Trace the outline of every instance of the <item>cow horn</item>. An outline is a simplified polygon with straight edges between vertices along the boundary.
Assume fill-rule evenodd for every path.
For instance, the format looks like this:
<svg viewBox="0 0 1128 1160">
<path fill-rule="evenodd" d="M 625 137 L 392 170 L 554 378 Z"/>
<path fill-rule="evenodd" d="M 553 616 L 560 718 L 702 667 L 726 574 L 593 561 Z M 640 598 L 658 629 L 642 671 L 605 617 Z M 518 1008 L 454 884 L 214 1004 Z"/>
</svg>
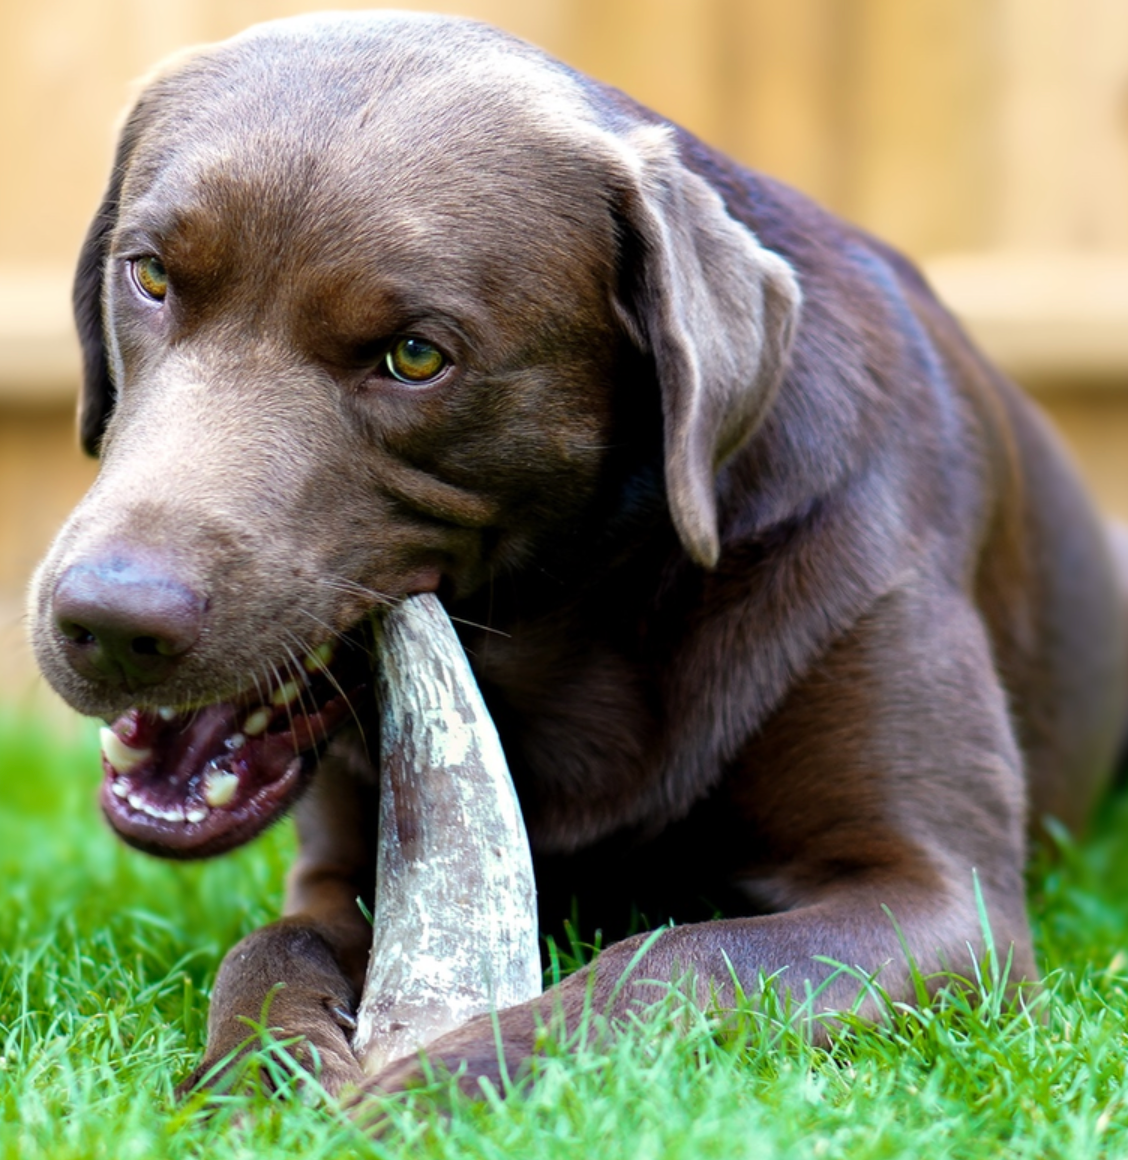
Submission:
<svg viewBox="0 0 1128 1160">
<path fill-rule="evenodd" d="M 541 992 L 535 889 L 529 846 L 518 802 L 498 736 L 452 625 L 435 596 L 410 597 L 383 618 L 377 646 L 377 676 L 382 713 L 379 836 L 373 942 L 353 1046 L 367 1074 L 412 1053 L 475 1016 L 528 1000 Z"/>
</svg>

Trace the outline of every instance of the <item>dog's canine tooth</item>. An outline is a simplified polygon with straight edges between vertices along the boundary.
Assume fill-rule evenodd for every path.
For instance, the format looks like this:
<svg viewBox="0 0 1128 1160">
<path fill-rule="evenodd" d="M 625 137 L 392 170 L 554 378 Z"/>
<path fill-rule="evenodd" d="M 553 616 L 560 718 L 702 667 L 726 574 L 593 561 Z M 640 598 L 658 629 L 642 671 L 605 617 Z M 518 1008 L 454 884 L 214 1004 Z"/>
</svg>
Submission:
<svg viewBox="0 0 1128 1160">
<path fill-rule="evenodd" d="M 158 707 L 157 714 L 162 721 L 169 722 L 175 718 L 177 714 L 175 709 L 169 706 Z"/>
<path fill-rule="evenodd" d="M 128 746 L 110 727 L 102 727 L 99 732 L 102 754 L 111 767 L 120 774 L 127 774 L 152 756 L 152 750 L 148 748 L 135 748 Z"/>
<path fill-rule="evenodd" d="M 308 673 L 314 674 L 327 668 L 333 659 L 336 647 L 335 642 L 326 641 L 306 655 L 303 659 L 303 666 Z"/>
<path fill-rule="evenodd" d="M 189 809 L 185 813 L 185 821 L 189 823 L 194 824 L 201 822 L 206 819 L 211 811 L 205 808 L 194 807 Z"/>
<path fill-rule="evenodd" d="M 215 768 L 209 768 L 205 775 L 202 783 L 204 801 L 213 808 L 220 808 L 229 804 L 235 796 L 239 783 L 239 779 L 237 775 Z"/>
<path fill-rule="evenodd" d="M 129 795 L 129 789 L 128 784 L 124 779 L 118 778 L 111 783 L 111 792 L 120 799 L 126 799 Z"/>
<path fill-rule="evenodd" d="M 297 699 L 301 691 L 301 686 L 296 680 L 290 680 L 275 690 L 272 695 L 271 700 L 272 704 L 278 707 L 290 705 Z"/>
<path fill-rule="evenodd" d="M 242 733 L 248 737 L 257 736 L 265 731 L 272 717 L 271 710 L 263 705 L 248 715 L 242 726 Z"/>
<path fill-rule="evenodd" d="M 242 747 L 246 741 L 246 736 L 242 733 L 238 732 L 225 739 L 224 744 L 227 749 L 233 751 Z"/>
</svg>

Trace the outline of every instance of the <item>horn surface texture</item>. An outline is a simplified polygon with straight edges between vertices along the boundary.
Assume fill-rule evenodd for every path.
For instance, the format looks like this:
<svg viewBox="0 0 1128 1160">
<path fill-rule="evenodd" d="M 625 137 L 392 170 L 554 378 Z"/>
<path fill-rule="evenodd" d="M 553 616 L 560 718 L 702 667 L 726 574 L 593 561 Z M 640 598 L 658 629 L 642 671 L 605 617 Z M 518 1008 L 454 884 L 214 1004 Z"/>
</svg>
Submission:
<svg viewBox="0 0 1128 1160">
<path fill-rule="evenodd" d="M 368 1075 L 422 1047 L 475 1016 L 526 1001 L 542 991 L 534 876 L 526 831 L 500 741 L 454 629 L 436 596 L 426 594 L 409 598 L 382 618 L 376 669 L 381 709 L 381 773 L 374 939 L 359 1010 L 354 1049 Z"/>
</svg>

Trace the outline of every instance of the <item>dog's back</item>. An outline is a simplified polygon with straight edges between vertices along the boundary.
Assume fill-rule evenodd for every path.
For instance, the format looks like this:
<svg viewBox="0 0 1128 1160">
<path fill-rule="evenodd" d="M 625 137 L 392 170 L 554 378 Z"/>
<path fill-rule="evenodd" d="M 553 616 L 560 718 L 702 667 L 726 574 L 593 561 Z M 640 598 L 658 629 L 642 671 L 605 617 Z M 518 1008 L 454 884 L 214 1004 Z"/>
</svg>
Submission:
<svg viewBox="0 0 1128 1160">
<path fill-rule="evenodd" d="M 982 357 L 910 263 L 879 241 L 831 217 L 793 191 L 740 167 L 688 137 L 682 145 L 689 162 L 725 192 L 728 209 L 801 272 L 806 317 L 777 406 L 795 405 L 778 456 L 814 446 L 817 458 L 834 465 L 884 454 L 898 461 L 902 503 L 917 495 L 917 525 L 940 537 L 939 568 L 954 568 L 973 597 L 990 631 L 995 661 L 1006 688 L 1028 774 L 1031 824 L 1037 829 L 1047 814 L 1076 829 L 1083 825 L 1124 737 L 1128 696 L 1128 533 L 1099 520 L 1062 443 L 1034 404 Z M 762 477 L 748 490 L 752 504 L 762 503 Z M 842 422 L 843 407 L 858 407 L 859 421 Z M 773 456 L 763 447 L 749 455 Z M 763 438 L 774 434 L 770 418 Z"/>
</svg>

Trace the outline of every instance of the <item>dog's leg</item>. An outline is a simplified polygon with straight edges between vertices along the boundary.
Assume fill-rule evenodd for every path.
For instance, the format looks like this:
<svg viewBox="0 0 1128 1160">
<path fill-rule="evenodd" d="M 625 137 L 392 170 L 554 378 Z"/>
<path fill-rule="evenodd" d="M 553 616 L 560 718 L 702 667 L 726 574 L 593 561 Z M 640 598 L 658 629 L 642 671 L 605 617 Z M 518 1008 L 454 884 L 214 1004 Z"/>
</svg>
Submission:
<svg viewBox="0 0 1128 1160">
<path fill-rule="evenodd" d="M 289 881 L 284 918 L 246 936 L 226 955 L 217 978 L 209 1014 L 207 1051 L 203 1062 L 181 1086 L 184 1091 L 200 1085 L 223 1086 L 239 1073 L 238 1056 L 259 1044 L 252 1025 L 266 1025 L 277 1040 L 300 1039 L 289 1049 L 333 1096 L 350 1082 L 359 1083 L 363 1074 L 349 1044 L 373 931 L 355 901 L 372 893 L 374 853 L 366 839 L 364 820 L 369 789 L 349 771 L 349 758 L 331 753 L 323 762 L 312 787 L 295 811 L 301 853 Z"/>
<path fill-rule="evenodd" d="M 544 1033 L 572 1035 L 585 1023 L 596 1028 L 612 1026 L 633 1011 L 641 1013 L 691 976 L 698 1006 L 730 1007 L 735 1003 L 734 977 L 748 996 L 756 996 L 760 979 L 776 975 L 798 1002 L 817 989 L 810 1013 L 820 1017 L 806 1027 L 814 1042 L 827 1043 L 834 1025 L 833 1012 L 853 1010 L 862 1018 L 877 1018 L 881 1013 L 875 998 L 867 997 L 861 980 L 869 975 L 894 1004 L 918 1002 L 892 920 L 881 909 L 892 898 L 894 916 L 907 905 L 916 911 L 898 925 L 911 946 L 940 948 L 920 957 L 925 975 L 944 964 L 964 978 L 973 977 L 967 943 L 981 952 L 982 940 L 971 902 L 959 906 L 930 892 L 901 891 L 878 880 L 867 886 L 856 885 L 779 915 L 715 921 L 630 938 L 605 949 L 596 961 L 535 1001 L 489 1016 L 481 1016 L 427 1047 L 429 1066 L 438 1074 L 459 1074 L 459 1085 L 468 1096 L 479 1096 L 482 1077 L 504 1091 L 504 1076 L 519 1077 Z M 367 1082 L 368 1089 L 385 1094 L 403 1090 L 425 1077 L 419 1059 L 412 1057 L 395 1062 Z M 1029 941 L 1022 935 L 1015 953 L 1016 963 L 1029 962 Z M 814 959 L 815 954 L 850 969 L 848 975 Z M 1031 977 L 1019 967 L 1012 970 L 1012 982 Z M 1005 961 L 1010 945 L 1003 940 L 1000 952 Z"/>
<path fill-rule="evenodd" d="M 893 594 L 795 686 L 795 692 L 737 760 L 726 789 L 732 815 L 741 819 L 743 860 L 732 881 L 767 913 L 682 927 L 612 945 L 588 968 L 534 1001 L 477 1020 L 436 1041 L 426 1052 L 434 1066 L 459 1071 L 464 1089 L 474 1093 L 480 1076 L 500 1081 L 499 1043 L 510 1074 L 533 1054 L 540 1026 L 579 1027 L 585 1003 L 614 1020 L 660 999 L 673 981 L 691 972 L 700 1002 L 732 1003 L 735 978 L 748 994 L 755 994 L 762 976 L 774 975 L 801 1000 L 809 987 L 819 989 L 813 1014 L 855 1009 L 865 1018 L 880 1011 L 859 980 L 871 975 L 893 1002 L 915 1002 L 914 982 L 900 939 L 924 975 L 946 968 L 968 978 L 986 945 L 977 908 L 976 882 L 986 905 L 1001 959 L 1013 950 L 1012 981 L 1034 977 L 1034 967 L 1023 893 L 1024 825 L 1021 762 L 983 624 L 960 594 L 910 593 Z M 380 1090 L 397 1090 L 420 1075 L 416 1059 L 394 1062 L 371 1081 Z M 822 957 L 860 974 L 841 974 Z M 811 1028 L 817 1038 L 827 1037 L 821 1021 Z"/>
</svg>

